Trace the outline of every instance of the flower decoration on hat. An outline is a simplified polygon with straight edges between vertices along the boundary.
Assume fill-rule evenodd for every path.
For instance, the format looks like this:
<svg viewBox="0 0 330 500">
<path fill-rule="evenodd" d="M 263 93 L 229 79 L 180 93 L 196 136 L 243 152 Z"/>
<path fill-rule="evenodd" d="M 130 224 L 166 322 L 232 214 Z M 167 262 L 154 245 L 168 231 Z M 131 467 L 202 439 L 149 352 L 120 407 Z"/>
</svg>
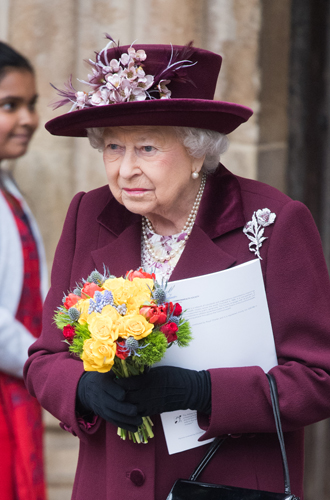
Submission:
<svg viewBox="0 0 330 500">
<path fill-rule="evenodd" d="M 260 209 L 253 213 L 252 220 L 246 223 L 243 229 L 243 233 L 248 237 L 250 241 L 249 246 L 250 251 L 254 253 L 261 261 L 262 259 L 259 251 L 264 241 L 268 238 L 264 236 L 265 227 L 269 226 L 275 222 L 276 214 L 271 212 L 268 208 L 263 208 L 265 209 Z"/>
<path fill-rule="evenodd" d="M 54 109 L 67 104 L 71 104 L 71 111 L 125 102 L 150 100 L 155 99 L 171 99 L 171 91 L 168 87 L 173 80 L 193 83 L 187 76 L 186 68 L 198 64 L 189 59 L 193 51 L 191 42 L 180 50 L 176 50 L 172 48 L 169 59 L 159 62 L 157 74 L 153 75 L 147 74 L 146 70 L 148 53 L 142 49 L 137 50 L 131 45 L 126 52 L 121 51 L 120 47 L 107 33 L 106 37 L 109 41 L 105 47 L 96 56 L 95 61 L 88 59 L 88 63 L 92 68 L 92 73 L 88 75 L 88 81 L 77 80 L 91 88 L 89 91 L 76 91 L 72 84 L 72 75 L 65 85 L 65 90 L 60 90 L 53 86 L 62 99 L 53 104 Z"/>
</svg>

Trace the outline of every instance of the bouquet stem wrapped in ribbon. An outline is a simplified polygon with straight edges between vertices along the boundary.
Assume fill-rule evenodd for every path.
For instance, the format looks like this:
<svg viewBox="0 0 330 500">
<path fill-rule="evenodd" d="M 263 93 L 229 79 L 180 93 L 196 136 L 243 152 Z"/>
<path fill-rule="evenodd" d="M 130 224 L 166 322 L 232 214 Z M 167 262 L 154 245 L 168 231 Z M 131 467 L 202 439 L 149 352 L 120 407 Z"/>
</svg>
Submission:
<svg viewBox="0 0 330 500">
<path fill-rule="evenodd" d="M 140 269 L 127 272 L 125 278 L 117 278 L 106 271 L 102 274 L 95 270 L 71 292 L 64 296 L 63 303 L 55 312 L 54 319 L 57 326 L 63 333 L 64 341 L 68 344 L 70 352 L 80 357 L 83 362 L 85 371 L 96 371 L 103 373 L 111 370 L 118 378 L 138 375 L 162 359 L 169 347 L 175 343 L 182 347 L 187 346 L 192 338 L 189 323 L 184 318 L 180 304 L 170 302 L 168 298 L 167 283 L 161 285 L 156 282 L 154 274 L 149 274 Z M 143 422 L 136 433 L 118 428 L 118 435 L 123 439 L 129 438 L 138 443 L 147 443 L 149 438 L 153 438 L 152 423 L 150 417 L 143 417 Z"/>
</svg>

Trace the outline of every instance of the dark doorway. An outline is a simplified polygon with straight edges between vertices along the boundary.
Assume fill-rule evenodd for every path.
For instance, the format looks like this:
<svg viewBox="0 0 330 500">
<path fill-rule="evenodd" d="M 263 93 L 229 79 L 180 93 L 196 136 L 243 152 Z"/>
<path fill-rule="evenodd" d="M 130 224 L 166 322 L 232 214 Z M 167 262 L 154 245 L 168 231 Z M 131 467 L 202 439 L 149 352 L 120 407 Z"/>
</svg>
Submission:
<svg viewBox="0 0 330 500">
<path fill-rule="evenodd" d="M 287 192 L 289 196 L 306 204 L 311 211 L 320 232 L 327 264 L 330 270 L 330 138 L 329 131 L 330 109 L 330 59 L 329 55 L 330 39 L 329 26 L 330 4 L 329 0 L 291 0 L 291 22 L 288 111 L 288 152 L 287 175 Z M 330 419 L 310 426 L 306 430 L 306 443 L 305 500 L 328 500 L 330 496 Z"/>
</svg>

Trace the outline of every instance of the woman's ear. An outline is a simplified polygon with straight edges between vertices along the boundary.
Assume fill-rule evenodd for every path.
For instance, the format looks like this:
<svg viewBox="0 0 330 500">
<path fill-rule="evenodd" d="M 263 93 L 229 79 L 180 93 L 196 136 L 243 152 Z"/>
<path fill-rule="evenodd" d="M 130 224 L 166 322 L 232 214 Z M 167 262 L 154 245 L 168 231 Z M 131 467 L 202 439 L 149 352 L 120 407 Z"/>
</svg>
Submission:
<svg viewBox="0 0 330 500">
<path fill-rule="evenodd" d="M 203 157 L 199 158 L 193 158 L 192 163 L 192 173 L 195 172 L 200 173 L 201 170 L 206 156 L 205 154 Z"/>
</svg>

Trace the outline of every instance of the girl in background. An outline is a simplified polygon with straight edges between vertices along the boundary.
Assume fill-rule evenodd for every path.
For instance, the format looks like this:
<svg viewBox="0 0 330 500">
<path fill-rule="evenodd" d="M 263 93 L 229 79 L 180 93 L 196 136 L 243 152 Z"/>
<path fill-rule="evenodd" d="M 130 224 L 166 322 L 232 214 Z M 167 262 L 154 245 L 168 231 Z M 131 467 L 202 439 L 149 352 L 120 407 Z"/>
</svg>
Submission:
<svg viewBox="0 0 330 500">
<path fill-rule="evenodd" d="M 35 398 L 31 397 L 26 390 L 22 379 L 23 367 L 27 357 L 27 349 L 41 333 L 41 320 L 42 300 L 47 288 L 47 279 L 44 252 L 40 235 L 35 221 L 10 173 L 2 168 L 2 160 L 19 158 L 26 153 L 29 143 L 38 125 L 38 116 L 35 108 L 37 97 L 34 71 L 29 61 L 6 44 L 0 41 L 0 284 L 0 466 L 0 500 L 44 500 L 45 494 L 42 447 L 42 422 L 41 409 Z"/>
</svg>

